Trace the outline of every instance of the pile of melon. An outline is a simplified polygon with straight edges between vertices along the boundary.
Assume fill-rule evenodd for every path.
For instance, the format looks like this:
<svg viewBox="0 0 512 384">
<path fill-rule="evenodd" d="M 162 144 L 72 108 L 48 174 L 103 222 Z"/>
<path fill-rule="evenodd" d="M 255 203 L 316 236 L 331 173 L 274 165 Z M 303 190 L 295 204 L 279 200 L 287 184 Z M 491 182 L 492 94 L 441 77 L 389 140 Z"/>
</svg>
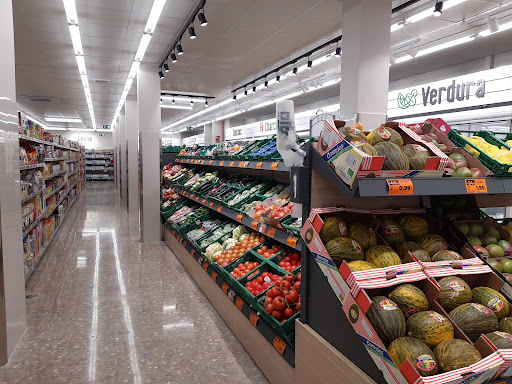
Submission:
<svg viewBox="0 0 512 384">
<path fill-rule="evenodd" d="M 489 287 L 476 287 L 472 289 L 462 278 L 451 276 L 438 280 L 441 288 L 437 301 L 444 310 L 440 313 L 429 309 L 429 302 L 422 290 L 411 284 L 404 284 L 391 288 L 386 296 L 376 296 L 372 298 L 372 304 L 366 315 L 395 363 L 399 368 L 407 359 L 421 376 L 430 376 L 466 367 L 483 359 L 480 353 L 469 341 L 454 338 L 454 324 L 458 326 L 473 343 L 484 333 L 498 349 L 512 349 L 512 317 L 508 317 L 510 305 L 503 295 Z"/>
<path fill-rule="evenodd" d="M 389 127 L 376 128 L 367 135 L 362 132 L 363 127 L 360 123 L 356 123 L 353 127 L 345 127 L 339 128 L 340 133 L 344 136 L 346 141 L 350 142 L 353 146 L 366 153 L 372 156 L 381 156 L 385 157 L 382 170 L 423 170 L 430 155 L 426 148 L 418 144 L 409 144 L 405 145 L 402 137 L 399 132 Z"/>
</svg>

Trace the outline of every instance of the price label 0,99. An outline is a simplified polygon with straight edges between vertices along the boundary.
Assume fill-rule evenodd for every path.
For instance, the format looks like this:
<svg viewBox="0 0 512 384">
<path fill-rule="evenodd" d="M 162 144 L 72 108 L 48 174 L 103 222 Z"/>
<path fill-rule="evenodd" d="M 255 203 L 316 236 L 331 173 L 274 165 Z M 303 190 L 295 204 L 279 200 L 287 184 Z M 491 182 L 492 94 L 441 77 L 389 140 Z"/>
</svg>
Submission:
<svg viewBox="0 0 512 384">
<path fill-rule="evenodd" d="M 413 193 L 413 185 L 412 180 L 408 179 L 387 179 L 388 189 L 389 187 L 388 194 L 389 195 L 412 195 Z"/>
</svg>

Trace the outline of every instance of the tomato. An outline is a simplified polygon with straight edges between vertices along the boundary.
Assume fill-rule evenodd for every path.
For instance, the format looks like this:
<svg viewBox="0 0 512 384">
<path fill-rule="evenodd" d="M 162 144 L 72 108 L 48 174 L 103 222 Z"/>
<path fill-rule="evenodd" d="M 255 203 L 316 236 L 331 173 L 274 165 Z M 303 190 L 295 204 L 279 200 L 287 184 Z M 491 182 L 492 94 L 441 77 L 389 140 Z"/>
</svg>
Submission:
<svg viewBox="0 0 512 384">
<path fill-rule="evenodd" d="M 273 300 L 274 299 L 268 296 L 266 296 L 265 299 L 265 305 L 272 303 Z"/>
<path fill-rule="evenodd" d="M 293 317 L 294 311 L 290 308 L 285 308 L 285 310 L 283 312 L 285 318 L 287 319 L 291 317 L 292 315 Z"/>
<path fill-rule="evenodd" d="M 301 282 L 299 281 L 297 281 L 293 284 L 293 288 L 298 292 L 300 292 Z"/>
<path fill-rule="evenodd" d="M 287 261 L 288 263 L 292 261 L 291 257 L 289 256 L 285 256 L 283 260 L 286 264 Z"/>
<path fill-rule="evenodd" d="M 297 278 L 298 281 L 301 281 L 301 273 L 299 273 L 296 278 Z"/>
<path fill-rule="evenodd" d="M 296 306 L 295 308 L 295 312 L 298 312 L 300 309 L 300 301 L 299 301 Z"/>
<path fill-rule="evenodd" d="M 279 296 L 274 298 L 272 303 L 274 307 L 274 309 L 280 311 L 285 309 L 286 308 L 286 304 L 285 299 L 281 296 Z"/>
<path fill-rule="evenodd" d="M 280 310 L 274 310 L 272 313 L 272 315 L 275 319 L 280 320 L 283 318 L 283 312 Z"/>
<path fill-rule="evenodd" d="M 289 290 L 285 295 L 286 300 L 288 304 L 294 304 L 298 302 L 299 300 L 299 296 L 297 291 L 295 290 Z"/>
<path fill-rule="evenodd" d="M 267 296 L 274 298 L 280 295 L 280 292 L 278 288 L 274 286 L 274 287 L 270 289 L 267 293 Z"/>
<path fill-rule="evenodd" d="M 284 279 L 290 283 L 293 283 L 294 279 L 295 281 L 295 276 L 291 273 L 287 273 L 284 277 Z"/>
<path fill-rule="evenodd" d="M 274 310 L 274 306 L 271 304 L 267 304 L 265 308 L 265 312 L 268 314 L 272 314 L 272 313 Z"/>
</svg>

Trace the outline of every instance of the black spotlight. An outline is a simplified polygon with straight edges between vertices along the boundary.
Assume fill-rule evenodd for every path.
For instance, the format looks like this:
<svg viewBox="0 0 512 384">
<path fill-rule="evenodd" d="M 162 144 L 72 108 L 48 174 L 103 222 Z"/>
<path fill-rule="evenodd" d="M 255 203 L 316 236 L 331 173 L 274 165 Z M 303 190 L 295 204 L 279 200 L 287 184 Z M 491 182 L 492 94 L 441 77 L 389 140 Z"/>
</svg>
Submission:
<svg viewBox="0 0 512 384">
<path fill-rule="evenodd" d="M 160 79 L 164 79 L 164 75 L 162 71 L 160 71 L 158 72 L 159 76 Z"/>
<path fill-rule="evenodd" d="M 208 24 L 204 14 L 204 9 L 203 12 L 202 12 L 198 14 L 198 18 L 200 22 L 201 27 L 202 26 L 206 26 Z"/>
<path fill-rule="evenodd" d="M 437 17 L 442 15 L 443 5 L 443 1 L 437 1 L 435 5 L 435 9 L 434 10 L 433 15 Z"/>
<path fill-rule="evenodd" d="M 297 76 L 298 70 L 296 67 L 294 67 L 292 72 L 294 76 Z"/>
<path fill-rule="evenodd" d="M 253 93 L 256 93 L 256 87 L 254 84 L 253 89 Z"/>
<path fill-rule="evenodd" d="M 195 33 L 195 30 L 193 26 L 189 26 L 188 30 L 190 39 L 195 39 L 197 37 Z"/>
<path fill-rule="evenodd" d="M 341 48 L 339 47 L 337 47 L 335 52 L 335 56 L 338 57 L 342 56 L 341 55 Z"/>
<path fill-rule="evenodd" d="M 277 75 L 276 78 L 276 82 L 279 83 L 280 83 L 280 75 Z"/>
<path fill-rule="evenodd" d="M 268 82 L 269 81 L 265 80 L 264 85 L 265 88 L 268 88 Z"/>
<path fill-rule="evenodd" d="M 235 93 L 233 96 L 233 100 L 236 100 L 237 97 Z"/>
<path fill-rule="evenodd" d="M 180 42 L 178 45 L 177 43 L 176 50 L 178 55 L 183 55 L 183 50 Z"/>
<path fill-rule="evenodd" d="M 165 72 L 169 72 L 169 67 L 167 63 L 164 63 L 163 67 Z"/>
<path fill-rule="evenodd" d="M 176 63 L 177 62 L 177 58 L 175 53 L 173 52 L 170 54 L 171 60 L 172 63 Z"/>
<path fill-rule="evenodd" d="M 308 60 L 307 67 L 307 69 L 312 69 L 313 63 L 312 65 L 312 60 Z"/>
</svg>

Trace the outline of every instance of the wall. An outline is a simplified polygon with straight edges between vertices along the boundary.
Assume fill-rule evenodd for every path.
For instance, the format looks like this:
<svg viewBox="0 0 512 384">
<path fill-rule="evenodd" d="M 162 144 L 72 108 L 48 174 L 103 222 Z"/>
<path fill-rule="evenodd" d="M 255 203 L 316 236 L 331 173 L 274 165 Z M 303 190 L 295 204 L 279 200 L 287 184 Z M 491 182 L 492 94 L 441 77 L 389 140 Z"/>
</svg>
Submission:
<svg viewBox="0 0 512 384">
<path fill-rule="evenodd" d="M 85 146 L 86 149 L 93 149 L 97 150 L 106 149 L 111 149 L 114 147 L 112 133 L 108 132 L 102 133 L 106 136 L 99 136 L 99 132 L 90 132 L 68 131 L 57 131 L 47 130 L 54 134 L 62 135 L 67 139 L 74 141 L 79 141 L 80 144 Z"/>
</svg>

